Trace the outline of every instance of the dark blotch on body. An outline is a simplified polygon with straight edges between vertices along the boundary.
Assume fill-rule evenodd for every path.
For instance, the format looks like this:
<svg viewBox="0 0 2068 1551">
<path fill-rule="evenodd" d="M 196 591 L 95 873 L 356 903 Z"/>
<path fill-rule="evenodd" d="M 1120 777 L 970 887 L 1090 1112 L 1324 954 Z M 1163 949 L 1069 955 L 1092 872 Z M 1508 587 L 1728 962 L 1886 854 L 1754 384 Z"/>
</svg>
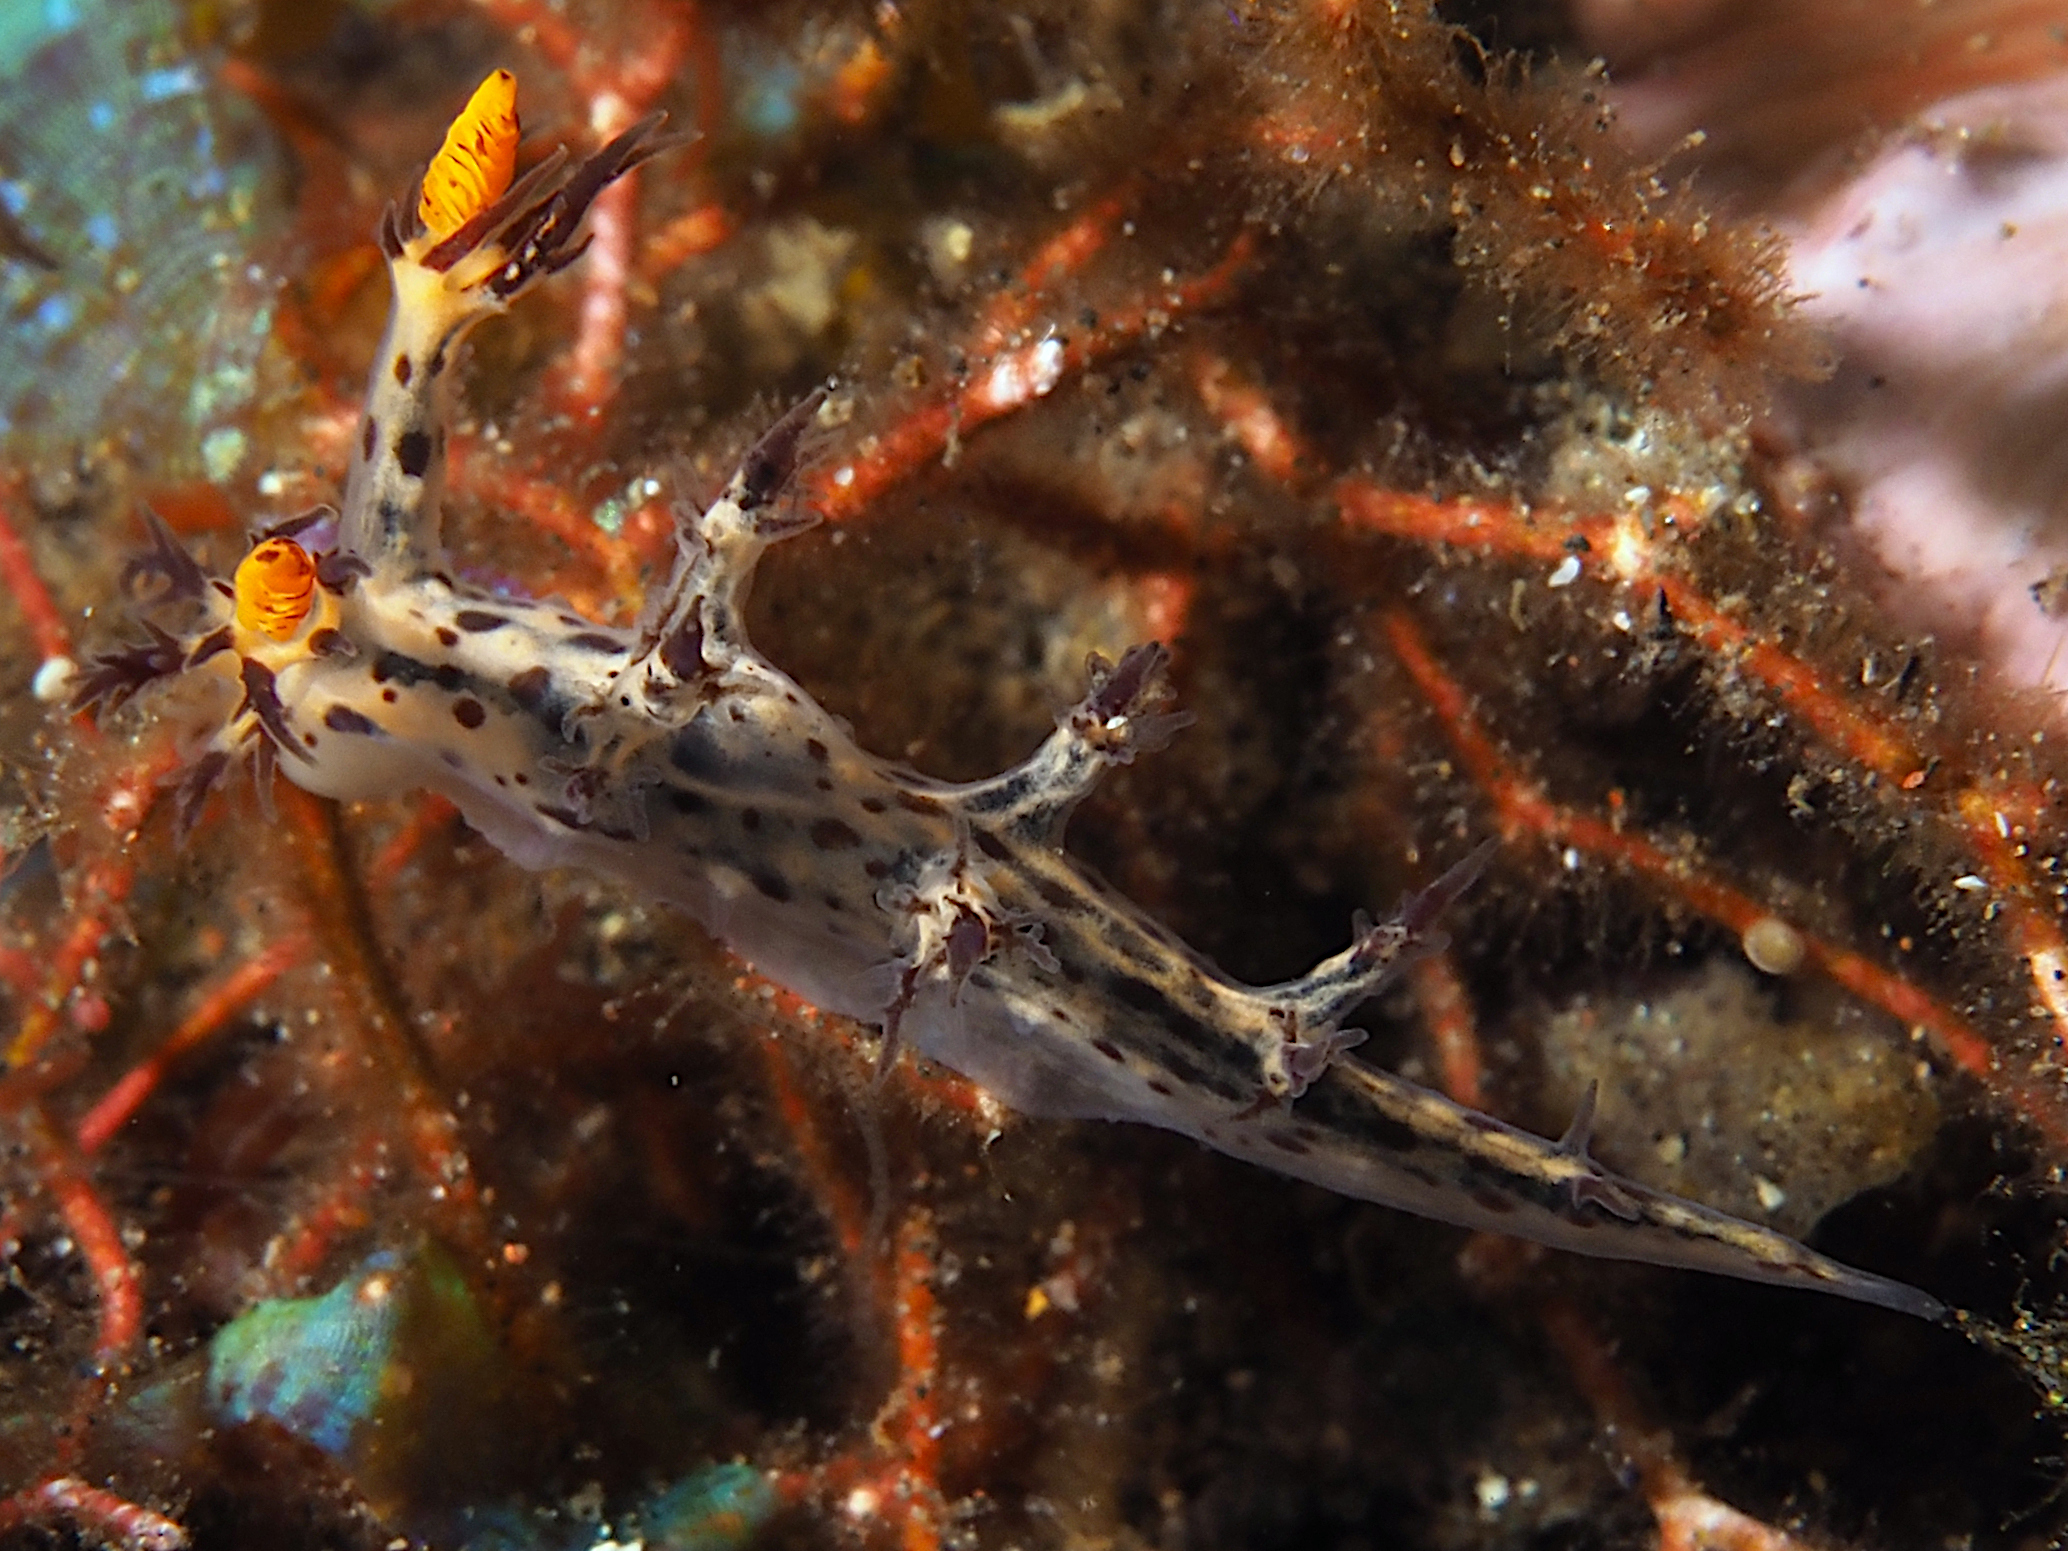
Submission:
<svg viewBox="0 0 2068 1551">
<path fill-rule="evenodd" d="M 480 609 L 467 609 L 459 612 L 455 617 L 455 623 L 461 631 L 472 634 L 488 633 L 513 622 L 503 615 Z"/>
<path fill-rule="evenodd" d="M 1064 885 L 1052 879 L 1037 874 L 1025 880 L 1043 902 L 1060 911 L 1074 911 L 1080 903 L 1074 894 Z"/>
<path fill-rule="evenodd" d="M 862 842 L 859 834 L 844 822 L 834 818 L 822 818 L 811 825 L 808 832 L 813 845 L 822 850 L 840 850 L 857 846 Z"/>
<path fill-rule="evenodd" d="M 411 381 L 414 374 L 413 362 L 407 353 L 401 353 L 396 357 L 393 368 L 393 374 L 398 385 L 407 387 Z"/>
<path fill-rule="evenodd" d="M 429 435 L 421 429 L 412 429 L 402 434 L 396 445 L 397 462 L 404 476 L 420 480 L 428 468 L 431 456 L 432 445 Z"/>
<path fill-rule="evenodd" d="M 668 757 L 673 768 L 690 778 L 708 780 L 723 786 L 731 770 L 731 763 L 719 741 L 713 737 L 706 718 L 700 716 L 676 734 L 669 744 Z"/>
<path fill-rule="evenodd" d="M 363 424 L 361 448 L 363 459 L 370 462 L 374 455 L 377 444 L 377 435 L 378 429 L 376 420 L 369 416 Z"/>
<path fill-rule="evenodd" d="M 793 890 L 787 880 L 777 874 L 766 872 L 757 872 L 750 875 L 752 881 L 757 890 L 770 899 L 778 903 L 788 903 L 793 895 Z"/>
<path fill-rule="evenodd" d="M 1411 1126 L 1386 1116 L 1374 1115 L 1365 1116 L 1359 1126 L 1359 1135 L 1375 1145 L 1391 1151 L 1404 1153 L 1418 1150 L 1421 1145 L 1421 1137 Z"/>
<path fill-rule="evenodd" d="M 459 725 L 469 730 L 478 729 L 486 720 L 486 711 L 481 702 L 470 697 L 461 697 L 452 707 L 453 716 Z"/>
<path fill-rule="evenodd" d="M 324 716 L 324 726 L 335 732 L 368 736 L 379 736 L 383 731 L 375 722 L 352 708 L 339 704 L 334 704 L 327 709 Z"/>
<path fill-rule="evenodd" d="M 428 665 L 399 652 L 385 651 L 377 658 L 371 669 L 375 683 L 385 683 L 392 679 L 410 687 L 426 682 L 450 693 L 456 693 L 466 686 L 467 676 L 462 669 L 452 665 Z"/>
<path fill-rule="evenodd" d="M 506 687 L 513 702 L 526 712 L 535 712 L 543 705 L 550 691 L 551 677 L 547 669 L 541 666 L 523 670 L 511 678 Z"/>
</svg>

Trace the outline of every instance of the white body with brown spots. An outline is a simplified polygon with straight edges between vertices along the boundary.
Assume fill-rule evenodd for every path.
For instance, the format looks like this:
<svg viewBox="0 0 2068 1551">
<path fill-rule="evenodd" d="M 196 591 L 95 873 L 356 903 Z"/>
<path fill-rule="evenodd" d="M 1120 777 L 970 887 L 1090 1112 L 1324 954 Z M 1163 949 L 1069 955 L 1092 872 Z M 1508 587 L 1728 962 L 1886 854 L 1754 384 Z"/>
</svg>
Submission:
<svg viewBox="0 0 2068 1551">
<path fill-rule="evenodd" d="M 284 638 L 253 627 L 163 532 L 136 570 L 162 578 L 149 644 L 102 659 L 81 698 L 114 703 L 155 677 L 205 678 L 221 685 L 182 806 L 187 814 L 231 763 L 253 752 L 311 791 L 343 799 L 431 788 L 522 865 L 587 867 L 684 909 L 762 972 L 824 1009 L 871 1023 L 1029 1114 L 1140 1121 L 1354 1197 L 1578 1251 L 1822 1290 L 1929 1318 L 1943 1311 L 1927 1294 L 1823 1258 L 1780 1234 L 1612 1176 L 1586 1154 L 1586 1114 L 1559 1143 L 1525 1133 L 1343 1055 L 1363 1037 L 1342 1023 L 1414 957 L 1435 915 L 1477 872 L 1484 850 L 1304 977 L 1266 988 L 1236 984 L 1073 864 L 1060 845 L 1068 814 L 1106 768 L 1159 745 L 1182 721 L 1161 713 L 1163 650 L 1152 645 L 1094 669 L 1091 690 L 1028 761 L 990 782 L 936 783 L 874 757 L 746 640 L 739 605 L 765 545 L 809 525 L 775 507 L 818 401 L 799 406 L 765 437 L 715 506 L 684 519 L 673 573 L 636 631 L 605 630 L 553 606 L 491 597 L 441 573 L 438 515 L 450 372 L 464 331 L 578 252 L 573 233 L 595 192 L 654 149 L 649 122 L 568 173 L 557 160 L 442 238 L 391 209 L 381 233 L 395 281 L 396 306 L 372 381 L 335 547 L 313 557 L 314 599 Z"/>
</svg>

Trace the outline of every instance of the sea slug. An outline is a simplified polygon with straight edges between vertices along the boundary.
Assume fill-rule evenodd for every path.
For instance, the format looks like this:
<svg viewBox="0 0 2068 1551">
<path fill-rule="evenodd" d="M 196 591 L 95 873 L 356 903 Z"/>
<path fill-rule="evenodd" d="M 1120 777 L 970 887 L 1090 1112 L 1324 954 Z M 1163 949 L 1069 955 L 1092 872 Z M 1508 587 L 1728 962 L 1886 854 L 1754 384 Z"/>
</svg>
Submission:
<svg viewBox="0 0 2068 1551">
<path fill-rule="evenodd" d="M 579 224 L 601 189 L 664 147 L 656 115 L 574 165 L 559 151 L 513 182 L 513 82 L 490 76 L 409 199 L 389 208 L 379 230 L 395 293 L 335 534 L 315 515 L 261 530 L 231 583 L 209 577 L 162 528 L 131 572 L 155 583 L 142 607 L 149 640 L 102 657 L 80 683 L 80 704 L 112 707 L 156 679 L 187 680 L 203 719 L 179 805 L 187 816 L 227 770 L 251 757 L 315 793 L 347 799 L 430 788 L 521 865 L 586 867 L 684 909 L 757 968 L 822 1008 L 866 1022 L 1030 1114 L 1142 1121 L 1347 1195 L 1578 1251 L 1821 1290 L 1931 1319 L 1944 1311 L 1927 1293 L 1823 1258 L 1783 1235 L 1614 1176 L 1588 1155 L 1591 1096 L 1560 1141 L 1530 1135 L 1347 1056 L 1365 1036 L 1344 1022 L 1429 945 L 1433 921 L 1486 861 L 1483 845 L 1383 923 L 1356 922 L 1351 944 L 1298 978 L 1262 988 L 1235 983 L 1072 862 L 1061 844 L 1070 813 L 1107 769 L 1159 748 L 1186 720 L 1166 709 L 1165 649 L 1145 644 L 1090 668 L 1088 691 L 1027 760 L 989 781 L 935 782 L 873 756 L 747 640 L 741 606 L 760 553 L 815 521 L 781 502 L 820 400 L 809 397 L 768 430 L 713 506 L 681 515 L 674 568 L 634 630 L 603 628 L 554 605 L 490 596 L 444 570 L 438 527 L 453 377 L 465 333 L 580 254 Z"/>
</svg>

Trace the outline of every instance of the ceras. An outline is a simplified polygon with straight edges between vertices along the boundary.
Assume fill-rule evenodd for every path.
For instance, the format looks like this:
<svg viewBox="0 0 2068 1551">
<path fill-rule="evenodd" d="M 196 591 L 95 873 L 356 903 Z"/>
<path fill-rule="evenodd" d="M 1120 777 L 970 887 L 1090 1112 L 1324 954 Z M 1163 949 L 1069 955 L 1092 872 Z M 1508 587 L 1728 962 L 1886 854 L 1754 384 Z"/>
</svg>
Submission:
<svg viewBox="0 0 2068 1551">
<path fill-rule="evenodd" d="M 658 117 L 643 121 L 576 166 L 557 152 L 514 183 L 513 82 L 500 71 L 478 92 L 410 199 L 390 208 L 379 229 L 395 292 L 333 543 L 303 547 L 319 526 L 304 518 L 261 533 L 230 584 L 212 580 L 161 530 L 133 570 L 158 578 L 145 644 L 103 657 L 81 686 L 81 702 L 112 705 L 159 677 L 201 684 L 201 728 L 181 807 L 187 814 L 230 765 L 252 755 L 314 793 L 346 798 L 431 788 L 520 864 L 587 867 L 684 909 L 762 972 L 824 1009 L 869 1023 L 1030 1114 L 1141 1121 L 1348 1195 L 1566 1248 L 1821 1290 L 1929 1318 L 1943 1311 L 1926 1293 L 1828 1260 L 1782 1235 L 1612 1175 L 1587 1154 L 1588 1106 L 1556 1143 L 1518 1130 L 1345 1055 L 1363 1036 L 1344 1022 L 1430 944 L 1434 920 L 1486 861 L 1484 845 L 1380 925 L 1358 921 L 1351 945 L 1295 980 L 1258 988 L 1235 983 L 1074 864 L 1061 846 L 1070 812 L 1108 768 L 1160 747 L 1186 720 L 1164 709 L 1166 651 L 1148 644 L 1092 666 L 1088 691 L 1028 760 L 988 782 L 935 782 L 872 756 L 748 641 L 740 610 L 765 546 L 812 524 L 780 504 L 820 398 L 808 398 L 767 433 L 710 509 L 682 514 L 673 571 L 632 631 L 600 627 L 552 605 L 489 596 L 441 569 L 440 497 L 455 356 L 466 331 L 578 255 L 581 216 L 605 185 L 662 148 Z"/>
</svg>

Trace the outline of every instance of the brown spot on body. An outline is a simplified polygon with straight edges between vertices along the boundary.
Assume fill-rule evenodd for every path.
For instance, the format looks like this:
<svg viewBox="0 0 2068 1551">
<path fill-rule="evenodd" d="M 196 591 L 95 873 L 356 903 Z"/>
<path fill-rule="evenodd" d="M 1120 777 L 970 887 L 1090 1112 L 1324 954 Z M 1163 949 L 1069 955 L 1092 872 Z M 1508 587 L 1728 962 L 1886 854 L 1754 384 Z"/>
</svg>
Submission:
<svg viewBox="0 0 2068 1551">
<path fill-rule="evenodd" d="M 452 712 L 455 720 L 461 727 L 471 730 L 481 727 L 487 718 L 484 706 L 479 701 L 469 697 L 464 697 L 453 703 Z"/>
<path fill-rule="evenodd" d="M 457 645 L 460 638 L 458 633 L 449 627 L 439 626 L 434 633 L 440 645 L 450 649 Z"/>
<path fill-rule="evenodd" d="M 393 367 L 393 375 L 399 386 L 408 387 L 414 375 L 413 362 L 406 352 L 397 355 Z"/>
<path fill-rule="evenodd" d="M 370 416 L 365 419 L 362 429 L 361 448 L 363 460 L 370 462 L 373 458 L 378 441 L 378 429 L 376 420 Z"/>
<path fill-rule="evenodd" d="M 397 702 L 399 698 L 398 692 L 392 688 L 384 688 L 381 693 L 381 697 L 384 703 L 393 704 Z"/>
<path fill-rule="evenodd" d="M 549 671 L 541 665 L 518 672 L 509 681 L 506 687 L 512 699 L 519 707 L 528 711 L 536 711 L 544 702 L 550 689 L 551 677 Z"/>
<path fill-rule="evenodd" d="M 1471 1191 L 1471 1199 L 1480 1209 L 1492 1215 L 1500 1216 L 1510 1214 L 1517 1210 L 1516 1203 L 1496 1191 L 1482 1187 Z"/>
<path fill-rule="evenodd" d="M 621 642 L 613 636 L 592 630 L 579 632 L 568 637 L 566 643 L 569 647 L 600 653 L 615 653 L 621 649 Z"/>
<path fill-rule="evenodd" d="M 863 810 L 872 814 L 880 814 L 886 811 L 887 805 L 884 801 L 876 797 L 870 796 L 861 798 L 859 804 Z"/>
<path fill-rule="evenodd" d="M 455 623 L 460 630 L 471 634 L 490 632 L 513 622 L 507 616 L 480 609 L 467 609 L 459 612 L 455 617 Z"/>
<path fill-rule="evenodd" d="M 758 810 L 748 806 L 740 811 L 740 824 L 748 833 L 758 832 L 762 821 L 762 817 Z"/>
<path fill-rule="evenodd" d="M 758 872 L 751 875 L 751 880 L 758 891 L 777 903 L 788 903 L 794 895 L 789 882 L 778 874 L 767 872 Z"/>
<path fill-rule="evenodd" d="M 1289 1134 L 1273 1131 L 1267 1133 L 1265 1139 L 1268 1144 L 1282 1151 L 1297 1155 L 1305 1155 L 1311 1150 L 1306 1143 Z"/>
<path fill-rule="evenodd" d="M 808 738 L 806 742 L 806 749 L 809 756 L 816 762 L 823 764 L 828 763 L 830 756 L 826 745 L 821 741 L 815 738 Z"/>
<path fill-rule="evenodd" d="M 396 444 L 396 456 L 398 465 L 405 476 L 420 480 L 428 468 L 432 451 L 432 444 L 429 435 L 421 429 L 412 429 L 402 434 Z"/>
<path fill-rule="evenodd" d="M 971 834 L 973 842 L 978 850 L 988 858 L 995 861 L 1003 862 L 1011 859 L 1011 852 L 1005 843 L 983 829 L 973 828 Z"/>
<path fill-rule="evenodd" d="M 808 834 L 813 844 L 820 850 L 839 850 L 851 848 L 861 844 L 861 836 L 847 824 L 836 818 L 822 818 L 811 824 Z"/>
<path fill-rule="evenodd" d="M 1124 1063 L 1125 1057 L 1118 1047 L 1109 1040 L 1102 1038 L 1092 1040 L 1092 1047 L 1100 1054 L 1108 1059 L 1117 1063 Z"/>
<path fill-rule="evenodd" d="M 936 815 L 942 812 L 941 804 L 935 799 L 921 794 L 902 791 L 896 793 L 895 800 L 900 807 L 911 812 L 924 815 Z"/>
</svg>

